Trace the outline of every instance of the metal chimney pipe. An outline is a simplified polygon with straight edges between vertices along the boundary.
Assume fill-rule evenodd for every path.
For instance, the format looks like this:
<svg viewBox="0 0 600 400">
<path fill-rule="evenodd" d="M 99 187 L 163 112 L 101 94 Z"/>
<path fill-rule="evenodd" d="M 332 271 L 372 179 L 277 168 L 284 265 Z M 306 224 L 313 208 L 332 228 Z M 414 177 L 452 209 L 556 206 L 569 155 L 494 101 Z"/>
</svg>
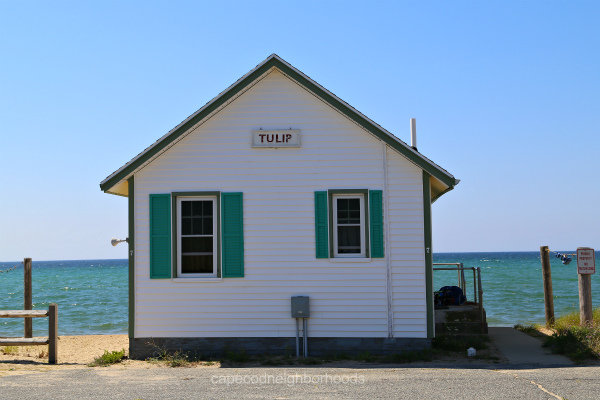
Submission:
<svg viewBox="0 0 600 400">
<path fill-rule="evenodd" d="M 411 147 L 412 147 L 416 150 L 417 150 L 417 146 L 416 127 L 416 120 L 415 118 L 411 118 L 410 120 L 411 138 Z"/>
</svg>

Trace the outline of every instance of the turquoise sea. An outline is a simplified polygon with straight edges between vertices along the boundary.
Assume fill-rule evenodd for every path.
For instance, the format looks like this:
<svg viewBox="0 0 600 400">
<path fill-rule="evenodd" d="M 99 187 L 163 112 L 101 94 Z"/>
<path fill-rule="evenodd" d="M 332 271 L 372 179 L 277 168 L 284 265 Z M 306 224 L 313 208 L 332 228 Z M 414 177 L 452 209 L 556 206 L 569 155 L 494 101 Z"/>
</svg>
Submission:
<svg viewBox="0 0 600 400">
<path fill-rule="evenodd" d="M 127 303 L 128 299 L 127 260 L 33 261 L 33 297 L 34 309 L 47 309 L 49 303 L 54 302 L 59 305 L 59 335 L 98 334 L 127 334 Z M 517 323 L 544 321 L 543 289 L 539 252 L 505 252 L 501 253 L 434 253 L 434 262 L 462 262 L 465 267 L 481 267 L 484 293 L 483 297 L 489 324 L 493 326 L 511 326 Z M 565 267 L 558 258 L 551 257 L 555 310 L 557 315 L 578 309 L 576 259 Z M 21 265 L 14 270 L 0 273 L 0 309 L 23 309 L 23 269 Z M 23 319 L 0 319 L 0 336 L 21 336 L 23 332 Z M 457 276 L 456 272 L 434 271 L 434 289 L 447 285 L 457 285 Z M 47 336 L 47 318 L 35 318 L 34 323 L 34 335 Z M 600 277 L 597 273 L 592 279 L 592 287 L 594 306 L 600 305 Z M 467 298 L 472 299 L 472 275 L 466 270 Z M 15 262 L 0 263 L 0 271 L 15 266 Z M 565 254 L 575 251 L 560 251 Z"/>
<path fill-rule="evenodd" d="M 49 303 L 58 303 L 58 315 L 59 335 L 106 334 L 127 333 L 128 325 L 128 260 L 34 261 L 32 265 L 32 277 L 33 309 L 47 309 Z M 8 272 L 0 273 L 0 309 L 23 309 L 23 269 L 22 264 L 16 269 Z M 0 323 L 0 336 L 23 336 L 23 318 L 1 318 Z M 34 336 L 47 336 L 48 328 L 48 318 L 33 318 Z M 16 263 L 0 263 L 0 271 L 12 266 Z"/>
<path fill-rule="evenodd" d="M 536 252 L 455 253 L 434 253 L 434 263 L 462 262 L 465 267 L 481 267 L 484 306 L 489 326 L 512 326 L 517 323 L 545 323 L 544 299 L 540 253 Z M 578 295 L 578 281 L 576 257 L 566 266 L 550 252 L 555 313 L 557 317 L 566 313 L 579 310 Z M 457 272 L 434 271 L 434 291 L 445 285 L 458 285 Z M 592 294 L 594 307 L 600 306 L 600 279 L 599 273 L 592 275 Z M 465 279 L 467 284 L 466 295 L 468 301 L 473 298 L 472 272 L 465 270 Z M 557 251 L 563 254 L 571 254 L 577 251 Z M 598 270 L 599 253 L 596 251 L 596 265 Z"/>
</svg>

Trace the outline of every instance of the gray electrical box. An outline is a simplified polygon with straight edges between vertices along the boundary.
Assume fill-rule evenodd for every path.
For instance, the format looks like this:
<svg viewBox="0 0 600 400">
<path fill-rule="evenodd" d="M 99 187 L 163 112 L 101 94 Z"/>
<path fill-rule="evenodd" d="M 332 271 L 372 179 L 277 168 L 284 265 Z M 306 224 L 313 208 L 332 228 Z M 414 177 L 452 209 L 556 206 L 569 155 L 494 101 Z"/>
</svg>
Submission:
<svg viewBox="0 0 600 400">
<path fill-rule="evenodd" d="M 310 317 L 309 300 L 309 296 L 291 296 L 291 314 L 292 318 L 306 318 Z"/>
</svg>

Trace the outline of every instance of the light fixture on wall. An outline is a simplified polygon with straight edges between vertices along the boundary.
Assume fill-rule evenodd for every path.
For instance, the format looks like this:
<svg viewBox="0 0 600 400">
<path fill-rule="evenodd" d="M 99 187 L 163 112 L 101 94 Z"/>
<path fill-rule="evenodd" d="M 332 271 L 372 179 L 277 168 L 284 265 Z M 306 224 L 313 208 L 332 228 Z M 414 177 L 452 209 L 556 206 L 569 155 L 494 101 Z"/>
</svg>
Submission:
<svg viewBox="0 0 600 400">
<path fill-rule="evenodd" d="M 111 243 L 112 246 L 116 246 L 120 243 L 124 242 L 128 242 L 128 238 L 119 240 L 121 239 L 112 238 L 110 243 Z"/>
</svg>

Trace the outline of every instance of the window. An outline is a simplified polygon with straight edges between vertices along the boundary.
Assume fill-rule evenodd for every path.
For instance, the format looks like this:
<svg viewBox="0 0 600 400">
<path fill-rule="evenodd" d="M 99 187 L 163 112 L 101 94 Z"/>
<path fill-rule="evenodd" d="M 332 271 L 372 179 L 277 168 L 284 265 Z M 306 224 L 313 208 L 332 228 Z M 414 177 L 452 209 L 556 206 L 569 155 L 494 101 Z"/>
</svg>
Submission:
<svg viewBox="0 0 600 400">
<path fill-rule="evenodd" d="M 216 278 L 244 278 L 244 234 L 243 211 L 243 192 L 194 191 L 190 192 L 155 193 L 149 194 L 149 270 L 151 279 L 194 278 L 201 280 Z"/>
<path fill-rule="evenodd" d="M 176 203 L 177 221 L 177 276 L 202 277 L 216 277 L 218 268 L 218 212 L 216 196 L 201 196 L 187 197 L 177 197 Z"/>
<path fill-rule="evenodd" d="M 374 258 L 384 258 L 383 191 L 378 189 L 328 189 L 314 192 L 315 216 L 315 255 L 316 259 L 333 258 L 362 258 L 368 261 Z"/>
<path fill-rule="evenodd" d="M 332 194 L 332 208 L 333 252 L 333 257 L 366 257 L 366 242 L 365 197 L 363 194 Z"/>
</svg>

